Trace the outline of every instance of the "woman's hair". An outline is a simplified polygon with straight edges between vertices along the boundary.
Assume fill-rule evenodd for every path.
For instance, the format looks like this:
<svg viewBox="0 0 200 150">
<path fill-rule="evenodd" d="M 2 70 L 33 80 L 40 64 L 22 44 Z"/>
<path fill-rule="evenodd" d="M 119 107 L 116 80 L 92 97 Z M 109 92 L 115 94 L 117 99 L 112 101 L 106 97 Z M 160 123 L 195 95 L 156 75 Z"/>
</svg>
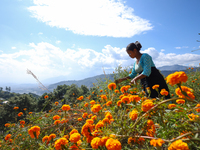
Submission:
<svg viewBox="0 0 200 150">
<path fill-rule="evenodd" d="M 136 41 L 135 43 L 130 43 L 126 48 L 126 50 L 130 50 L 134 51 L 132 50 L 137 49 L 139 52 L 142 47 L 143 46 L 139 43 L 141 42 Z"/>
</svg>

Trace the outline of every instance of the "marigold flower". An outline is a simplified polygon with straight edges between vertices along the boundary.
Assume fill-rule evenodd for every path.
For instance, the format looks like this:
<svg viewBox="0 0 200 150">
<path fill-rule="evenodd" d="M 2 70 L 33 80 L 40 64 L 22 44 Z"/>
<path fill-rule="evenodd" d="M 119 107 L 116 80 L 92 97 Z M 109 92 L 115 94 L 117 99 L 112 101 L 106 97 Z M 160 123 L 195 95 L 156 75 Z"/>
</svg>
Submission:
<svg viewBox="0 0 200 150">
<path fill-rule="evenodd" d="M 103 100 L 107 100 L 107 96 L 105 95 L 101 95 L 101 99 Z"/>
<path fill-rule="evenodd" d="M 102 120 L 104 125 L 105 124 L 107 123 L 110 124 L 110 120 L 107 118 L 105 118 Z"/>
<path fill-rule="evenodd" d="M 97 118 L 97 116 L 95 115 L 91 117 L 91 119 L 96 120 Z"/>
<path fill-rule="evenodd" d="M 188 115 L 188 116 L 191 121 L 195 121 L 198 117 L 199 119 L 199 116 L 192 113 Z"/>
<path fill-rule="evenodd" d="M 117 103 L 117 106 L 120 106 L 122 102 L 120 99 Z"/>
<path fill-rule="evenodd" d="M 88 115 L 88 113 L 84 113 L 82 116 L 82 118 L 86 118 Z"/>
<path fill-rule="evenodd" d="M 89 124 L 90 123 L 85 123 L 82 127 L 81 134 L 87 137 L 91 136 L 90 135 L 93 131 L 93 125 Z"/>
<path fill-rule="evenodd" d="M 78 118 L 78 121 L 82 121 L 83 119 L 82 118 Z"/>
<path fill-rule="evenodd" d="M 60 117 L 59 115 L 55 115 L 54 117 L 53 115 L 53 120 L 57 120 L 61 118 Z"/>
<path fill-rule="evenodd" d="M 45 99 L 49 97 L 50 96 L 46 95 L 44 97 Z"/>
<path fill-rule="evenodd" d="M 115 90 L 115 93 L 119 93 L 119 90 Z"/>
<path fill-rule="evenodd" d="M 196 109 L 197 112 L 200 112 L 200 106 L 200 104 L 197 104 L 196 107 L 199 107 L 199 108 Z"/>
<path fill-rule="evenodd" d="M 173 86 L 173 85 L 183 83 L 181 82 L 186 82 L 188 78 L 185 72 L 181 71 L 180 72 L 176 72 L 167 76 L 166 78 L 166 82 Z"/>
<path fill-rule="evenodd" d="M 22 109 L 25 111 L 28 109 L 26 108 Z"/>
<path fill-rule="evenodd" d="M 158 89 L 159 87 L 159 85 L 155 84 L 157 85 L 152 86 L 152 89 Z"/>
<path fill-rule="evenodd" d="M 92 148 L 94 149 L 98 149 L 98 147 L 102 145 L 101 138 L 97 137 L 96 137 L 92 139 L 91 144 Z"/>
<path fill-rule="evenodd" d="M 142 111 L 146 112 L 154 106 L 153 101 L 148 99 L 143 102 L 142 103 Z"/>
<path fill-rule="evenodd" d="M 6 127 L 10 127 L 10 123 L 6 123 L 5 126 Z"/>
<path fill-rule="evenodd" d="M 70 140 L 69 138 L 70 142 L 71 142 L 75 143 L 79 141 L 81 137 L 82 136 L 78 133 L 74 133 L 70 135 Z"/>
<path fill-rule="evenodd" d="M 61 121 L 59 120 L 55 120 L 54 123 L 54 125 L 57 125 L 61 123 Z"/>
<path fill-rule="evenodd" d="M 24 125 L 25 123 L 25 121 L 23 120 L 19 122 L 21 123 L 20 124 Z"/>
<path fill-rule="evenodd" d="M 127 92 L 129 87 L 125 86 L 122 86 L 120 89 L 121 92 L 123 93 Z"/>
<path fill-rule="evenodd" d="M 192 92 L 193 90 L 192 89 L 185 86 L 181 86 L 182 91 L 186 93 L 187 95 L 187 97 L 185 97 L 185 95 L 181 92 L 180 88 L 177 88 L 175 91 L 175 92 L 179 97 L 180 98 L 185 98 L 189 99 L 188 97 L 192 98 L 191 99 L 195 99 L 195 97 L 193 93 Z"/>
<path fill-rule="evenodd" d="M 18 114 L 19 117 L 23 115 L 23 113 L 21 112 L 19 113 Z"/>
<path fill-rule="evenodd" d="M 90 104 L 93 105 L 96 103 L 93 99 L 91 102 L 90 100 Z"/>
<path fill-rule="evenodd" d="M 56 101 L 55 104 L 56 106 L 60 103 Z"/>
<path fill-rule="evenodd" d="M 109 101 L 105 104 L 108 106 L 110 106 L 112 103 L 112 101 Z"/>
<path fill-rule="evenodd" d="M 64 147 L 67 143 L 68 145 L 68 140 L 65 138 L 61 138 L 55 141 L 55 145 L 54 146 L 56 150 L 61 150 L 63 145 Z"/>
<path fill-rule="evenodd" d="M 100 92 L 103 92 L 103 90 L 100 90 Z"/>
<path fill-rule="evenodd" d="M 121 144 L 117 139 L 113 139 L 111 138 L 107 140 L 105 145 L 107 149 L 108 150 L 121 150 Z"/>
<path fill-rule="evenodd" d="M 133 121 L 137 119 L 138 115 L 138 111 L 134 109 L 134 110 L 131 111 L 133 112 L 130 112 L 129 116 Z"/>
<path fill-rule="evenodd" d="M 159 146 L 160 148 L 164 142 L 165 143 L 162 139 L 158 138 L 160 139 L 153 139 L 150 141 L 150 145 L 153 145 L 155 147 Z"/>
<path fill-rule="evenodd" d="M 16 110 L 20 108 L 19 107 L 15 107 L 12 109 Z"/>
<path fill-rule="evenodd" d="M 95 104 L 91 109 L 92 112 L 97 113 L 102 109 L 101 105 L 99 104 Z"/>
<path fill-rule="evenodd" d="M 74 133 L 78 133 L 78 130 L 74 129 L 71 129 L 73 130 L 69 133 L 70 135 Z"/>
<path fill-rule="evenodd" d="M 46 140 L 47 143 L 49 136 L 44 136 L 42 139 L 43 144 Z"/>
<path fill-rule="evenodd" d="M 103 121 L 100 120 L 96 125 L 95 128 L 97 130 L 102 127 L 104 127 L 104 125 Z"/>
<path fill-rule="evenodd" d="M 11 138 L 11 134 L 7 134 L 4 139 L 7 141 L 8 140 Z"/>
<path fill-rule="evenodd" d="M 79 100 L 80 100 L 80 101 L 85 97 L 81 96 L 78 98 L 76 99 Z"/>
<path fill-rule="evenodd" d="M 174 108 L 175 107 L 177 106 L 174 104 L 169 104 L 168 107 L 170 109 Z"/>
<path fill-rule="evenodd" d="M 92 119 L 87 119 L 86 122 L 90 124 L 93 124 L 94 122 L 94 120 Z"/>
<path fill-rule="evenodd" d="M 131 95 L 129 98 L 131 102 L 135 102 L 133 101 L 138 102 L 142 99 L 137 95 Z"/>
<path fill-rule="evenodd" d="M 113 118 L 111 113 L 110 112 L 106 112 L 105 117 L 106 118 L 110 119 L 109 120 Z"/>
<path fill-rule="evenodd" d="M 28 131 L 28 132 L 31 137 L 31 138 L 35 138 L 35 135 L 37 139 L 38 138 L 40 133 L 40 127 L 38 126 L 35 126 L 31 127 Z"/>
<path fill-rule="evenodd" d="M 32 112 L 29 112 L 29 114 L 32 114 Z"/>
<path fill-rule="evenodd" d="M 178 104 L 184 104 L 185 102 L 185 100 L 181 99 L 177 99 L 176 102 Z"/>
<path fill-rule="evenodd" d="M 65 104 L 62 106 L 62 110 L 65 111 L 69 111 L 70 110 L 70 106 Z"/>
<path fill-rule="evenodd" d="M 68 148 L 71 150 L 81 150 L 74 144 Z"/>
<path fill-rule="evenodd" d="M 160 94 L 163 95 L 167 96 L 169 93 L 169 92 L 165 90 L 167 89 L 161 89 Z"/>
<path fill-rule="evenodd" d="M 60 123 L 63 123 L 61 124 L 66 123 L 70 120 L 63 118 Z"/>
<path fill-rule="evenodd" d="M 168 150 L 189 150 L 189 148 L 187 144 L 188 143 L 186 143 L 181 140 L 177 140 L 171 144 L 168 148 Z"/>
<path fill-rule="evenodd" d="M 49 142 L 55 138 L 56 138 L 56 134 L 53 133 L 49 135 L 48 140 Z"/>
<path fill-rule="evenodd" d="M 108 89 L 113 90 L 117 89 L 116 88 L 116 84 L 115 83 L 111 83 L 108 85 Z"/>
<path fill-rule="evenodd" d="M 123 103 L 124 103 L 127 104 L 125 103 L 129 104 L 131 102 L 128 96 L 123 96 L 125 97 L 121 97 L 123 98 L 121 99 Z"/>
</svg>

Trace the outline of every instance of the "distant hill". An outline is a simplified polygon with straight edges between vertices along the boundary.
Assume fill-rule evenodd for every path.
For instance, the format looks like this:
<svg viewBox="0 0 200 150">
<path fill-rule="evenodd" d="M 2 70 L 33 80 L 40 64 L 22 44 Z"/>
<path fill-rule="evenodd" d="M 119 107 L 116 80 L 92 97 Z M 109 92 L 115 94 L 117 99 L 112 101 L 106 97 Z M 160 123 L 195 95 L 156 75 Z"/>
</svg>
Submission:
<svg viewBox="0 0 200 150">
<path fill-rule="evenodd" d="M 174 65 L 170 66 L 165 66 L 159 67 L 157 68 L 161 71 L 176 71 L 185 70 L 189 67 L 186 66 L 178 65 Z"/>
</svg>

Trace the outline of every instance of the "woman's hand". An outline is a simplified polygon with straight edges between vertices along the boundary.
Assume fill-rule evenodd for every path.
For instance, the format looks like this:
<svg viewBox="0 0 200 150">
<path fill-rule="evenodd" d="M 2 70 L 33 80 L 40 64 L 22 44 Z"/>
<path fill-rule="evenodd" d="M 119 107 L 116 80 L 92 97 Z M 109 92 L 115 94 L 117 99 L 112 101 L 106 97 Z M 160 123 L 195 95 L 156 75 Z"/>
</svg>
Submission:
<svg viewBox="0 0 200 150">
<path fill-rule="evenodd" d="M 129 85 L 136 84 L 136 82 L 135 77 L 134 80 L 133 78 L 129 84 L 131 84 Z"/>
</svg>

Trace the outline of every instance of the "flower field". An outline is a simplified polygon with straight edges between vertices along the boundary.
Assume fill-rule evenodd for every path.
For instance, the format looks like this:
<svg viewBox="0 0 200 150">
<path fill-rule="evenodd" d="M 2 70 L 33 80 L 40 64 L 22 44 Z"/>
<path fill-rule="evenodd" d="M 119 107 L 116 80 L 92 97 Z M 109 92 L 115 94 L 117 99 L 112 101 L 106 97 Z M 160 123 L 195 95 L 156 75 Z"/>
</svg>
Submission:
<svg viewBox="0 0 200 150">
<path fill-rule="evenodd" d="M 23 112 L 19 112 L 19 107 L 14 107 L 15 113 L 15 123 L 6 123 L 5 126 L 7 130 L 0 140 L 0 149 L 5 150 L 78 150 L 90 150 L 94 149 L 99 150 L 129 150 L 138 149 L 151 150 L 155 149 L 162 150 L 196 150 L 200 149 L 200 90 L 199 86 L 200 82 L 200 73 L 199 68 L 196 71 L 190 70 L 186 73 L 182 71 L 176 72 L 167 76 L 166 81 L 170 90 L 170 93 L 163 89 L 159 94 L 159 97 L 153 99 L 146 97 L 139 84 L 134 85 L 130 85 L 126 82 L 117 85 L 109 80 L 98 85 L 93 85 L 98 88 L 98 92 L 93 92 L 96 96 L 96 100 L 91 99 L 91 95 L 87 97 L 81 96 L 76 97 L 73 104 L 69 103 L 63 104 L 61 99 L 53 103 L 49 99 L 48 95 L 45 96 L 45 100 L 51 102 L 52 109 L 48 111 L 34 112 L 26 112 L 26 108 L 23 108 L 27 115 L 22 121 L 16 118 L 23 116 Z M 116 70 L 119 76 L 123 76 L 128 74 L 127 70 L 122 71 Z M 152 87 L 156 91 L 160 85 L 155 85 Z M 170 94 L 171 99 L 165 99 L 164 96 Z"/>
</svg>

